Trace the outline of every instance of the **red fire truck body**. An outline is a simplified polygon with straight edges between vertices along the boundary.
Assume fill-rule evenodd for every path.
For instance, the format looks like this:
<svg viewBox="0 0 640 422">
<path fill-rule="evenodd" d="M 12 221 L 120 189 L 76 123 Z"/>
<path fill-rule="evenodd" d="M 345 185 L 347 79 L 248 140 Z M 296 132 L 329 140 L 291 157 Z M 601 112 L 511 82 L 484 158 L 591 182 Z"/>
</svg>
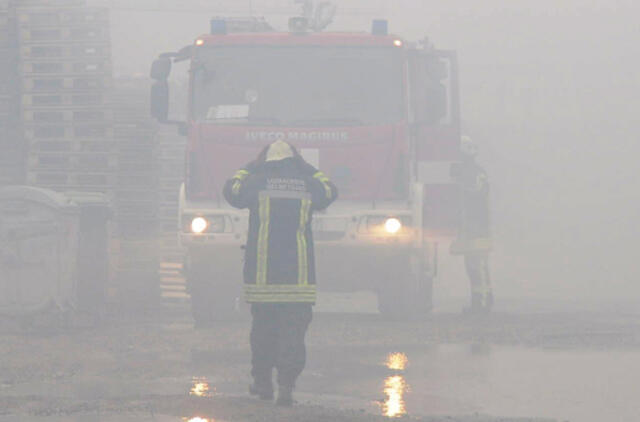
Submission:
<svg viewBox="0 0 640 422">
<path fill-rule="evenodd" d="M 248 212 L 232 209 L 222 197 L 223 184 L 234 172 L 256 157 L 261 148 L 280 138 L 294 145 L 305 159 L 325 172 L 339 189 L 340 198 L 328 211 L 314 216 L 314 233 L 319 289 L 350 291 L 368 289 L 377 293 L 382 313 L 427 312 L 431 306 L 432 281 L 436 272 L 437 242 L 457 235 L 460 201 L 459 189 L 451 177 L 451 168 L 459 159 L 459 116 L 456 54 L 434 49 L 428 42 L 411 43 L 387 33 L 273 32 L 222 33 L 200 36 L 181 58 L 190 60 L 190 90 L 188 110 L 185 182 L 181 190 L 179 236 L 187 251 L 186 268 L 196 319 L 204 320 L 229 309 L 240 295 L 242 282 L 242 258 L 248 225 Z M 166 95 L 152 95 L 152 103 Z"/>
</svg>

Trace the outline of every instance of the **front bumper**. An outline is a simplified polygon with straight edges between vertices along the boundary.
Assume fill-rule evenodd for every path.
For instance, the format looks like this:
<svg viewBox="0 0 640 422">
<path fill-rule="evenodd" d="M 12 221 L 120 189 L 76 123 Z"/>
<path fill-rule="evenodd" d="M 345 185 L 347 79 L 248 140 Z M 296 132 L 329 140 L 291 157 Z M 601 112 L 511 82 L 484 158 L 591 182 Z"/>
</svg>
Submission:
<svg viewBox="0 0 640 422">
<path fill-rule="evenodd" d="M 316 260 L 316 271 L 319 291 L 349 291 L 373 289 L 380 285 L 390 283 L 401 278 L 409 268 L 409 258 L 419 250 L 416 242 L 417 232 L 410 227 L 404 227 L 399 233 L 391 235 L 379 229 L 363 230 L 362 219 L 364 213 L 347 215 L 314 215 L 314 245 Z M 224 213 L 228 219 L 234 223 L 228 232 L 197 234 L 180 232 L 180 241 L 187 250 L 187 268 L 208 268 L 211 273 L 210 279 L 215 283 L 241 283 L 242 277 L 244 246 L 247 240 L 248 212 L 233 210 L 216 210 L 215 213 Z M 382 215 L 404 215 L 397 212 L 378 212 Z M 209 215 L 215 211 L 208 211 Z"/>
</svg>

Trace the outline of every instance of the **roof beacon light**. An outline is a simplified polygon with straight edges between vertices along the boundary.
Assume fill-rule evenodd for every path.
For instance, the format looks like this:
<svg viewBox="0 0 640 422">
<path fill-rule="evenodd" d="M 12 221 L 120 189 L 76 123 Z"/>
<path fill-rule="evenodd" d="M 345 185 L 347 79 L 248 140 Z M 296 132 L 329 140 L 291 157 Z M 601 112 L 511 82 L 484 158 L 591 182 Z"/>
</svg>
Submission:
<svg viewBox="0 0 640 422">
<path fill-rule="evenodd" d="M 211 20 L 210 25 L 210 31 L 212 35 L 226 35 L 227 33 L 227 22 L 223 19 L 219 19 L 215 18 Z"/>
<path fill-rule="evenodd" d="M 198 46 L 200 46 L 204 45 L 204 40 L 200 38 L 195 41 L 195 45 Z"/>
<path fill-rule="evenodd" d="M 388 21 L 386 20 L 382 20 L 376 19 L 378 20 L 373 20 L 372 25 L 372 34 L 375 35 L 380 36 L 384 36 L 388 35 Z"/>
<path fill-rule="evenodd" d="M 402 47 L 403 45 L 403 41 L 399 39 L 395 39 L 397 40 L 394 40 L 393 45 L 394 43 L 394 46 L 398 47 Z"/>
</svg>

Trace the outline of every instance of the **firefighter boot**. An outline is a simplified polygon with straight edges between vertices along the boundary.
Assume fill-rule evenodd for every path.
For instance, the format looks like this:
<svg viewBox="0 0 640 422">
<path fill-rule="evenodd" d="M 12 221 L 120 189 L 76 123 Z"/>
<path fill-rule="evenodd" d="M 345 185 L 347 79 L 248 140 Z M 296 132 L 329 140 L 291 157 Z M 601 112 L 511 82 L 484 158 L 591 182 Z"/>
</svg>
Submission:
<svg viewBox="0 0 640 422">
<path fill-rule="evenodd" d="M 274 396 L 273 385 L 269 380 L 256 379 L 253 384 L 249 385 L 249 391 L 251 395 L 258 396 L 262 400 L 273 400 Z"/>
<path fill-rule="evenodd" d="M 276 405 L 286 407 L 291 407 L 293 404 L 293 387 L 288 385 L 284 386 L 280 386 L 278 392 L 278 397 L 276 401 Z"/>
<path fill-rule="evenodd" d="M 483 300 L 482 295 L 474 291 L 471 296 L 471 306 L 463 308 L 463 314 L 479 314 L 483 312 Z"/>
<path fill-rule="evenodd" d="M 490 313 L 493 307 L 494 302 L 492 290 L 488 290 L 485 296 L 483 306 L 483 311 L 486 313 Z"/>
</svg>

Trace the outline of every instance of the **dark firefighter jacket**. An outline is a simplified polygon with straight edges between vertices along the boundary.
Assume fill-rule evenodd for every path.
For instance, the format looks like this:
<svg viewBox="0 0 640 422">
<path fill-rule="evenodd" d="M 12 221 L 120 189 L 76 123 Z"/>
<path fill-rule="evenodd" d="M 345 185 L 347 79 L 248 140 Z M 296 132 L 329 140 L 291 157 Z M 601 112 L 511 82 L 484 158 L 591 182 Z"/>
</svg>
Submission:
<svg viewBox="0 0 640 422">
<path fill-rule="evenodd" d="M 452 245 L 452 250 L 457 253 L 463 253 L 485 251 L 491 249 L 489 203 L 489 186 L 487 174 L 484 169 L 474 161 L 470 160 L 462 164 L 458 177 L 458 180 L 461 185 L 462 193 L 462 217 L 460 235 L 458 240 L 455 245 Z"/>
<path fill-rule="evenodd" d="M 325 209 L 337 198 L 337 189 L 324 174 L 298 157 L 257 164 L 253 163 L 240 170 L 225 185 L 224 196 L 231 205 L 237 208 L 250 208 L 249 230 L 245 254 L 244 275 L 246 301 L 250 303 L 270 302 L 285 303 L 316 303 L 316 287 L 314 253 L 311 225 L 313 211 Z"/>
</svg>

